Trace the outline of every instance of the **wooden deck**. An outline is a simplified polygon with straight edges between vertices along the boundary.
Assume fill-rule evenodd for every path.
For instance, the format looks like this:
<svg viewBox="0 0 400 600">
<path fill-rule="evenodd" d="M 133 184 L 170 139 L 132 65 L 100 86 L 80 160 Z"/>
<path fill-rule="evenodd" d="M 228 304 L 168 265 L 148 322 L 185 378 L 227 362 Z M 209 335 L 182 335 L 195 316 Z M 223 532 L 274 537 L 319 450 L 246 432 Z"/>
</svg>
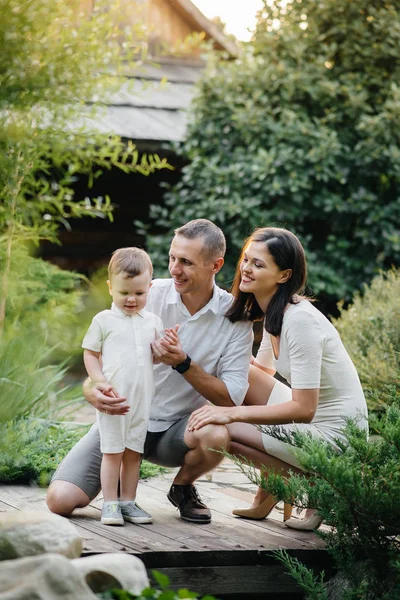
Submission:
<svg viewBox="0 0 400 600">
<path fill-rule="evenodd" d="M 322 540 L 312 533 L 292 531 L 283 525 L 281 511 L 274 509 L 269 518 L 262 521 L 252 521 L 235 518 L 231 513 L 233 507 L 246 506 L 251 499 L 254 488 L 228 460 L 214 472 L 211 481 L 204 478 L 197 483 L 203 499 L 212 511 L 212 522 L 208 525 L 199 525 L 187 523 L 181 520 L 178 512 L 169 502 L 166 495 L 174 475 L 173 471 L 139 483 L 138 502 L 154 516 L 154 523 L 150 525 L 135 525 L 127 523 L 122 527 L 107 527 L 100 524 L 101 495 L 86 508 L 75 511 L 71 520 L 77 527 L 84 541 L 84 555 L 108 552 L 127 552 L 141 558 L 149 570 L 156 569 L 169 575 L 173 588 L 186 587 L 202 594 L 211 593 L 220 598 L 255 598 L 262 592 L 259 598 L 300 598 L 299 591 L 292 579 L 285 574 L 282 566 L 271 555 L 272 550 L 284 548 L 311 567 L 326 568 L 327 557 Z M 0 512 L 25 509 L 40 510 L 45 508 L 45 490 L 27 486 L 0 486 Z"/>
</svg>

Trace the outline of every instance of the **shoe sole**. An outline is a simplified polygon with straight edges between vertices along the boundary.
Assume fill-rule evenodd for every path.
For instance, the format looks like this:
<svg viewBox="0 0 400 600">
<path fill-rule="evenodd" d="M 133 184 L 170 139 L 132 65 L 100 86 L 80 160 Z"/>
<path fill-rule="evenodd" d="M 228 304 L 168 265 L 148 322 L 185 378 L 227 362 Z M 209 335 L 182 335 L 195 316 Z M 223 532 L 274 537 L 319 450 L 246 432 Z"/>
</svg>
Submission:
<svg viewBox="0 0 400 600">
<path fill-rule="evenodd" d="M 111 525 L 120 526 L 124 524 L 124 520 L 120 521 L 122 520 L 116 519 L 105 518 L 100 520 L 103 525 Z"/>
<path fill-rule="evenodd" d="M 188 517 L 184 516 L 183 517 L 181 513 L 181 519 L 188 522 L 192 523 L 201 524 L 209 524 L 211 521 L 211 517 L 207 519 L 201 519 L 203 520 Z"/>
<path fill-rule="evenodd" d="M 124 515 L 124 521 L 130 522 L 136 524 L 149 524 L 153 523 L 153 519 L 149 517 L 125 517 Z"/>
<path fill-rule="evenodd" d="M 180 516 L 182 520 L 192 523 L 201 524 L 209 524 L 211 521 L 211 516 L 209 517 L 204 518 L 200 519 L 192 518 L 186 516 L 182 516 L 182 513 L 180 513 Z M 179 511 L 179 507 L 175 502 L 170 496 L 171 495 L 167 494 L 167 498 Z"/>
</svg>

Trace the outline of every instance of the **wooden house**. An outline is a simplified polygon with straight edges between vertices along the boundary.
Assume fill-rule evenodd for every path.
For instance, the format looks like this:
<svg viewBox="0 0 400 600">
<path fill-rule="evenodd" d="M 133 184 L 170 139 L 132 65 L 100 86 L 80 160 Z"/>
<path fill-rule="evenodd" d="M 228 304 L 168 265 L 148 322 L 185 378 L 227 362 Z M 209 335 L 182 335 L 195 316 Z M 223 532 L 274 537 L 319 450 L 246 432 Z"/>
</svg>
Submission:
<svg viewBox="0 0 400 600">
<path fill-rule="evenodd" d="M 83 219 L 72 222 L 72 231 L 60 230 L 61 247 L 46 243 L 42 247 L 42 256 L 61 266 L 88 273 L 106 262 L 114 249 L 121 246 L 143 244 L 143 239 L 135 230 L 133 223 L 135 219 L 146 221 L 150 204 L 163 202 L 161 182 L 175 183 L 179 178 L 182 165 L 170 146 L 170 142 L 180 142 L 185 138 L 187 114 L 194 92 L 194 84 L 198 81 L 204 67 L 198 49 L 186 48 L 177 55 L 174 50 L 181 41 L 193 34 L 200 34 L 217 49 L 234 59 L 238 55 L 239 47 L 212 22 L 204 16 L 190 0 L 128 0 L 123 4 L 125 25 L 133 25 L 139 18 L 148 28 L 148 61 L 132 73 L 129 87 L 123 85 L 107 102 L 107 107 L 96 120 L 95 127 L 102 132 L 116 134 L 127 140 L 133 140 L 140 151 L 157 153 L 161 156 L 168 156 L 169 162 L 175 167 L 174 171 L 165 170 L 148 177 L 137 175 L 127 175 L 115 169 L 102 175 L 91 190 L 87 190 L 86 181 L 82 178 L 76 185 L 76 198 L 109 194 L 115 207 L 113 225 L 102 219 Z M 88 15 L 93 10 L 96 0 L 81 0 L 81 6 Z M 164 80 L 166 85 L 159 85 Z"/>
</svg>

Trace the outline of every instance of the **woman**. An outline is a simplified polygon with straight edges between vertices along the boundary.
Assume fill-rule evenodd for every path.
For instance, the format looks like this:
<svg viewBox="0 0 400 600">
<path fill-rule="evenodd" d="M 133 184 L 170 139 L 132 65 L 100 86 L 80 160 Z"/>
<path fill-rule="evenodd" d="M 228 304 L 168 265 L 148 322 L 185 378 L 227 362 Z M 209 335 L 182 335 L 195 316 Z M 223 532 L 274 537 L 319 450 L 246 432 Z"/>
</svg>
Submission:
<svg viewBox="0 0 400 600">
<path fill-rule="evenodd" d="M 232 288 L 235 299 L 227 315 L 232 322 L 240 320 L 264 320 L 264 333 L 258 354 L 252 361 L 249 374 L 249 388 L 244 405 L 237 407 L 225 407 L 205 406 L 194 412 L 189 421 L 189 428 L 194 431 L 210 423 L 227 424 L 232 438 L 231 453 L 246 457 L 259 469 L 262 465 L 286 476 L 291 472 L 301 472 L 301 467 L 297 461 L 291 445 L 258 430 L 253 424 L 268 425 L 269 430 L 277 428 L 282 432 L 305 431 L 336 446 L 334 438 L 345 439 L 344 430 L 347 418 L 357 418 L 361 428 L 367 428 L 367 407 L 357 372 L 333 325 L 302 295 L 306 280 L 306 261 L 304 251 L 297 237 L 287 230 L 278 228 L 262 228 L 256 230 L 245 243 Z M 260 519 L 267 516 L 278 500 L 259 488 L 251 508 L 233 511 L 238 516 Z M 315 529 L 322 521 L 313 511 L 308 511 L 308 517 L 302 521 L 291 519 L 286 521 L 286 525 L 298 529 Z M 276 371 L 288 381 L 292 389 L 272 377 Z M 291 516 L 288 510 L 284 517 Z"/>
</svg>

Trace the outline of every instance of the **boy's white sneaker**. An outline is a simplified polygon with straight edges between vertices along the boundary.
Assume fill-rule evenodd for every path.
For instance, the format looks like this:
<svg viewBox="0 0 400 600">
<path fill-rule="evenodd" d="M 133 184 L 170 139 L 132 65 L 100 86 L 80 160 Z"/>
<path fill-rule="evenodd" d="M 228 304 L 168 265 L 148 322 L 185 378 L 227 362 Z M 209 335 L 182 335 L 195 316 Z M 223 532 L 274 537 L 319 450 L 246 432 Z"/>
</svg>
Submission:
<svg viewBox="0 0 400 600">
<path fill-rule="evenodd" d="M 118 501 L 111 501 L 109 502 L 104 502 L 103 504 L 101 516 L 101 523 L 105 525 L 123 525 L 124 521 Z"/>
<path fill-rule="evenodd" d="M 130 522 L 137 524 L 145 524 L 152 523 L 153 519 L 151 515 L 141 508 L 133 501 L 129 501 L 125 502 L 120 502 L 120 507 L 123 519 Z"/>
</svg>

